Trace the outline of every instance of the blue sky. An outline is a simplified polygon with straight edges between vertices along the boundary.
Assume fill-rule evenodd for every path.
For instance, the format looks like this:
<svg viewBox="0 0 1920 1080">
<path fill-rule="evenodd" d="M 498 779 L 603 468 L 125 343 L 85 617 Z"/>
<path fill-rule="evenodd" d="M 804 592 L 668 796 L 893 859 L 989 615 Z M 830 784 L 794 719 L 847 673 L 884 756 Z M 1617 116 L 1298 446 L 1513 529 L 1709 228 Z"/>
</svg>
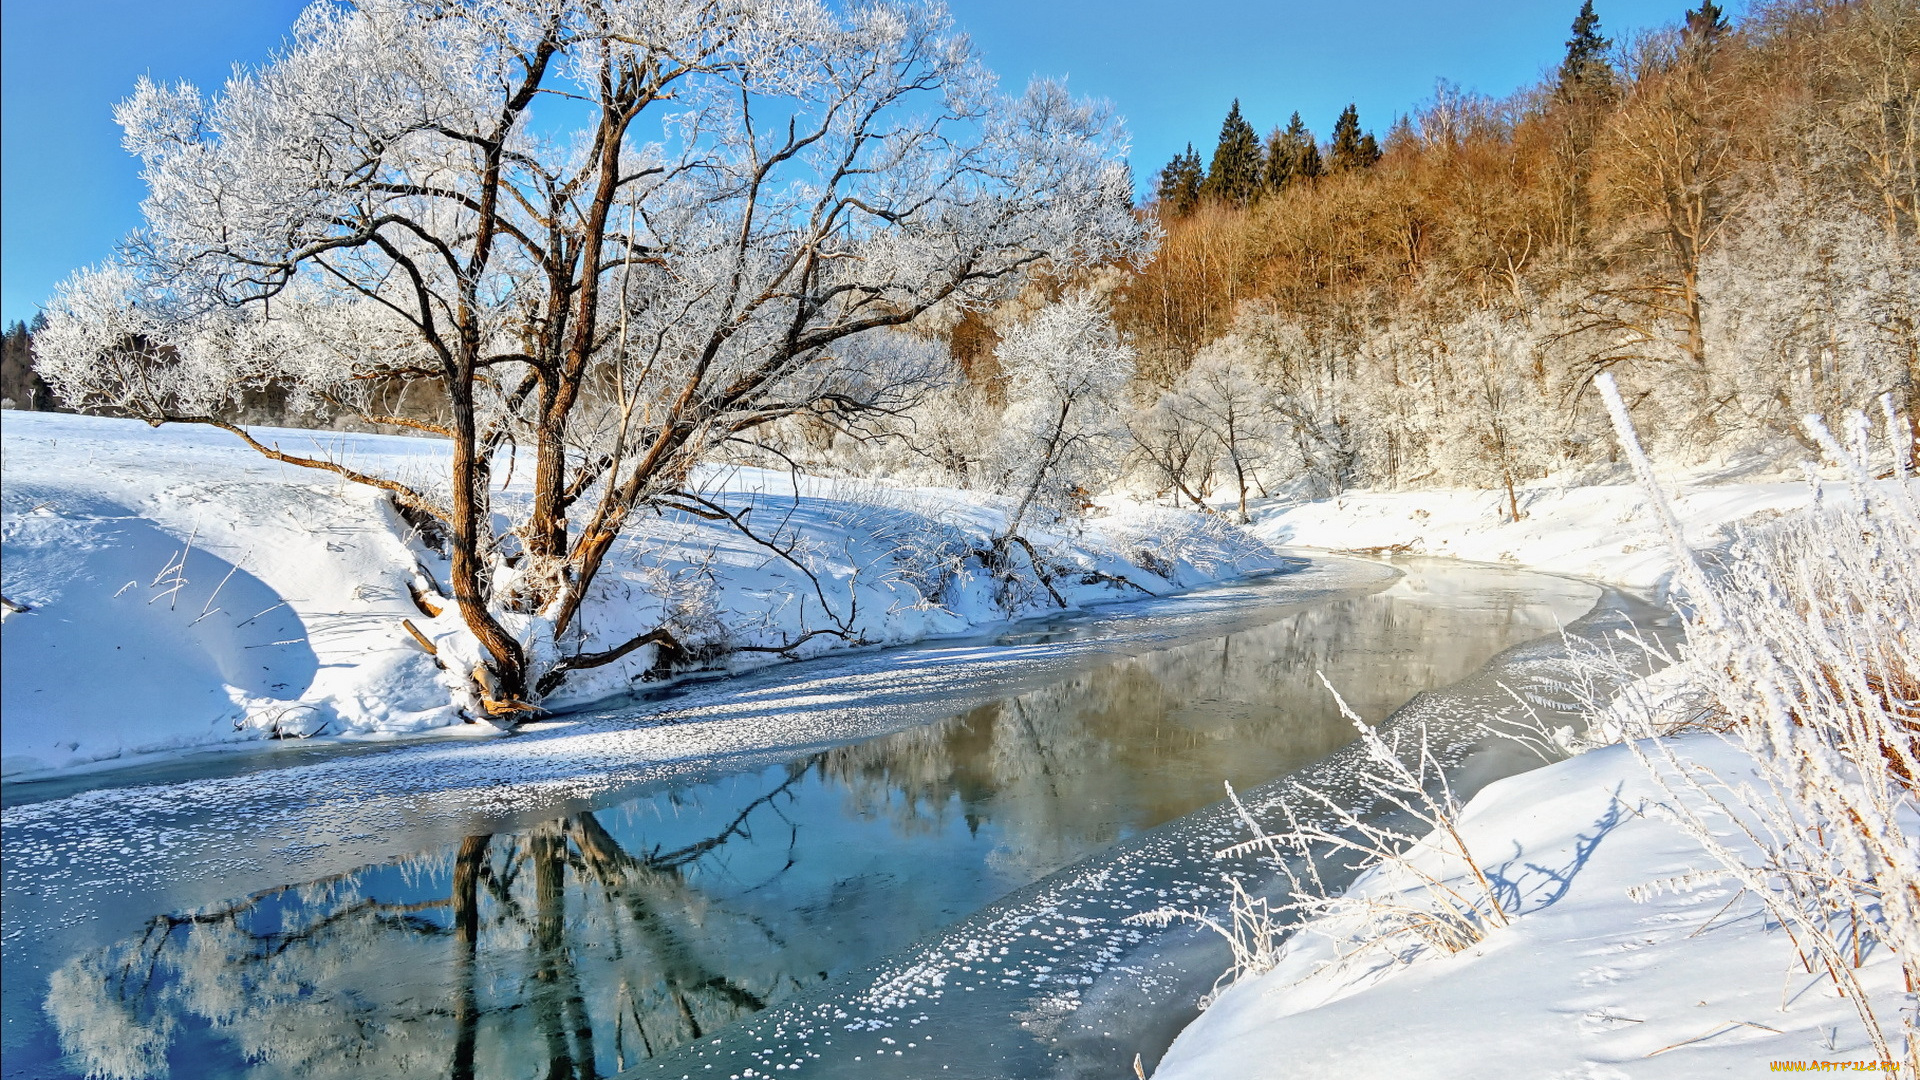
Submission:
<svg viewBox="0 0 1920 1080">
<path fill-rule="evenodd" d="M 1234 97 L 1262 134 L 1296 110 L 1323 139 L 1343 105 L 1357 103 L 1364 125 L 1382 132 L 1394 116 L 1429 96 L 1438 78 L 1498 96 L 1525 85 L 1557 62 L 1579 0 L 1350 0 L 1341 4 L 1289 0 L 949 0 L 955 16 L 1010 86 L 1037 74 L 1067 76 L 1074 91 L 1113 100 L 1133 134 L 1135 174 L 1142 183 L 1190 140 L 1205 156 Z M 0 320 L 29 319 L 59 281 L 76 268 L 102 259 L 137 221 L 141 190 L 136 163 L 121 150 L 110 112 L 141 74 L 217 87 L 233 64 L 264 61 L 304 4 L 295 0 L 7 0 L 0 8 Z M 1616 37 L 1677 19 L 1689 0 L 1596 0 L 1604 32 Z"/>
</svg>

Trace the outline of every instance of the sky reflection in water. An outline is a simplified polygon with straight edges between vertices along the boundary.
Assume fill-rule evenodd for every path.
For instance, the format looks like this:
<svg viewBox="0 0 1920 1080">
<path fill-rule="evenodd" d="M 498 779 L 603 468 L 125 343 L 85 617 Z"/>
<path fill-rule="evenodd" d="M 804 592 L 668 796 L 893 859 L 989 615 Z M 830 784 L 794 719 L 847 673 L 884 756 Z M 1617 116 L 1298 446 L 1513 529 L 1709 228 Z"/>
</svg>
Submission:
<svg viewBox="0 0 1920 1080">
<path fill-rule="evenodd" d="M 1245 788 L 1322 757 L 1350 739 L 1315 673 L 1319 669 L 1374 723 L 1415 694 L 1466 677 L 1502 648 L 1551 633 L 1587 609 L 1596 591 L 1556 579 L 1483 568 L 1419 571 L 1386 591 L 1289 611 L 1265 626 L 1117 661 L 932 724 L 542 822 L 519 831 L 482 834 L 408 858 L 151 921 L 141 934 L 66 957 L 50 975 L 43 1014 L 53 1027 L 25 1046 L 10 1038 L 8 1074 L 82 1073 L 103 1076 L 608 1076 L 888 954 L 1088 854 L 1218 800 L 1223 779 Z M 10 1027 L 22 1010 L 17 990 L 7 996 Z"/>
</svg>

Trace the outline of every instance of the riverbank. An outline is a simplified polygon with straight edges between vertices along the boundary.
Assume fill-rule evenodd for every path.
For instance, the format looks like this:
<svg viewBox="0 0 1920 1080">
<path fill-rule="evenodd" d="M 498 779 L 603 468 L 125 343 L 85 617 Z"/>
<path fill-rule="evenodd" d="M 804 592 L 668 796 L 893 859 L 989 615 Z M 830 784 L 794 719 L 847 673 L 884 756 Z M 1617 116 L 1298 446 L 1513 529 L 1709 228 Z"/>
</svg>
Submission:
<svg viewBox="0 0 1920 1080">
<path fill-rule="evenodd" d="M 321 472 L 273 463 L 218 430 L 10 410 L 4 420 L 4 484 L 0 486 L 0 563 L 10 607 L 0 642 L 7 677 L 0 687 L 0 770 L 9 778 L 122 762 L 141 755 L 282 737 L 366 740 L 437 730 L 459 735 L 493 735 L 492 725 L 466 723 L 448 673 L 407 630 L 454 656 L 467 635 L 446 595 L 446 562 L 396 514 L 383 494 Z M 1004 525 L 1006 512 L 994 499 L 952 490 L 902 488 L 736 468 L 698 478 L 707 498 L 750 519 L 779 552 L 722 523 L 669 512 L 642 523 L 614 549 L 583 624 L 585 651 L 613 647 L 673 617 L 684 641 L 723 653 L 732 670 L 863 644 L 898 645 L 1063 609 L 1029 573 L 1012 583 L 967 569 L 954 551 L 985 546 Z M 1072 532 L 1027 534 L 1056 568 L 1053 583 L 1068 610 L 1161 594 L 1283 566 L 1283 561 L 1248 532 L 1199 515 L 1121 503 Z M 263 442 L 425 484 L 445 469 L 446 446 L 436 440 L 331 432 L 258 429 Z M 620 696 L 643 684 L 656 662 L 652 645 L 566 682 L 541 704 L 562 711 Z M 525 496 L 505 462 L 503 504 Z"/>
<path fill-rule="evenodd" d="M 1543 481 L 1518 490 L 1521 519 L 1510 521 L 1505 491 L 1462 489 L 1346 493 L 1334 498 L 1302 502 L 1273 500 L 1251 506 L 1252 530 L 1276 546 L 1381 554 L 1427 555 L 1512 565 L 1606 582 L 1664 598 L 1673 570 L 1670 547 L 1660 532 L 1645 492 L 1632 483 L 1589 485 Z M 1676 514 L 1694 550 L 1712 550 L 1726 545 L 1735 526 L 1772 520 L 1808 506 L 1811 488 L 1805 477 L 1726 480 L 1723 471 L 1702 468 L 1663 475 Z"/>
<path fill-rule="evenodd" d="M 1920 830 L 1914 798 L 1911 703 L 1886 687 L 1912 686 L 1913 642 L 1896 630 L 1912 617 L 1915 516 L 1911 482 L 1861 482 L 1842 498 L 1814 497 L 1806 484 L 1682 485 L 1672 504 L 1689 543 L 1718 566 L 1685 586 L 1703 620 L 1682 663 L 1633 684 L 1599 716 L 1599 740 L 1629 738 L 1488 786 L 1458 815 L 1458 848 L 1438 830 L 1415 846 L 1405 865 L 1383 864 L 1354 882 L 1333 914 L 1307 922 L 1287 939 L 1272 967 L 1248 973 L 1180 1034 L 1153 1074 L 1157 1080 L 1233 1080 L 1346 1072 L 1427 1078 L 1483 1076 L 1490 1061 L 1526 1075 L 1572 1078 L 1742 1076 L 1770 1070 L 1872 1070 L 1917 1067 L 1899 1018 L 1912 1015 L 1912 885 L 1912 839 Z M 1534 492 L 1521 522 L 1503 521 L 1494 493 L 1359 494 L 1329 503 L 1267 508 L 1256 527 L 1266 536 L 1322 546 L 1437 551 L 1587 574 L 1668 595 L 1682 576 L 1645 497 L 1633 489 L 1570 489 Z M 1432 906 L 1423 875 L 1490 911 L 1469 941 L 1383 929 L 1382 912 Z M 1780 885 L 1783 869 L 1823 883 L 1791 894 Z M 1752 542 L 1729 547 L 1735 525 L 1759 526 Z M 1459 851 L 1471 852 L 1491 885 L 1480 888 Z M 1862 1014 L 1870 1012 L 1887 1043 L 1877 1047 Z"/>
<path fill-rule="evenodd" d="M 1424 947 L 1411 935 L 1386 947 L 1361 949 L 1353 921 L 1314 925 L 1293 938 L 1277 968 L 1232 987 L 1179 1036 L 1153 1075 L 1156 1080 L 1219 1080 L 1334 1075 L 1386 1075 L 1425 1078 L 1485 1076 L 1491 1062 L 1517 1076 L 1582 1078 L 1681 1078 L 1760 1075 L 1775 1061 L 1865 1061 L 1874 1057 L 1852 1003 L 1836 995 L 1826 975 L 1803 970 L 1793 941 L 1735 881 L 1706 879 L 1659 889 L 1659 883 L 1709 871 L 1717 864 L 1655 808 L 1670 799 L 1624 745 L 1613 745 L 1494 783 L 1475 796 L 1459 824 L 1465 843 L 1485 861 L 1514 921 L 1457 954 Z M 1674 740 L 1678 756 L 1734 782 L 1754 779 L 1744 751 L 1711 735 Z M 1891 1006 L 1901 995 L 1899 960 L 1883 947 L 1871 951 L 1859 973 L 1868 992 Z M 1353 885 L 1350 895 L 1389 899 L 1413 888 L 1407 879 L 1376 871 Z M 1465 888 L 1460 865 L 1427 848 L 1415 864 Z M 1723 837 L 1750 858 L 1758 857 L 1741 836 Z"/>
</svg>

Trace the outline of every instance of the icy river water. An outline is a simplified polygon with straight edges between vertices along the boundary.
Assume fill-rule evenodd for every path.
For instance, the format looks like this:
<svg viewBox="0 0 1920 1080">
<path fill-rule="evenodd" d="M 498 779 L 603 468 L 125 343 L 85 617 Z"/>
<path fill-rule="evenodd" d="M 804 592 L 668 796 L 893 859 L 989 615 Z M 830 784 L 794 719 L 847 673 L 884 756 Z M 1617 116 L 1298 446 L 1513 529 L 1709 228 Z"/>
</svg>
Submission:
<svg viewBox="0 0 1920 1080">
<path fill-rule="evenodd" d="M 1228 780 L 1259 810 L 1290 774 L 1337 787 L 1352 733 L 1315 673 L 1323 672 L 1368 722 L 1427 723 L 1467 789 L 1528 764 L 1515 750 L 1477 736 L 1469 719 L 1516 706 L 1502 688 L 1553 662 L 1564 623 L 1593 634 L 1608 619 L 1649 616 L 1631 600 L 1567 578 L 1451 563 L 1312 559 L 1271 578 L 962 639 L 787 665 L 543 724 L 510 738 L 440 739 L 371 750 L 303 747 L 211 756 L 4 792 L 4 1075 L 130 1077 L 765 1077 L 1121 1077 L 1153 1064 L 1227 962 L 1223 944 L 1187 929 L 1154 930 L 1120 921 L 1155 906 L 1217 904 L 1225 871 L 1261 888 L 1259 866 L 1221 866 L 1211 852 L 1241 836 L 1219 804 Z"/>
</svg>

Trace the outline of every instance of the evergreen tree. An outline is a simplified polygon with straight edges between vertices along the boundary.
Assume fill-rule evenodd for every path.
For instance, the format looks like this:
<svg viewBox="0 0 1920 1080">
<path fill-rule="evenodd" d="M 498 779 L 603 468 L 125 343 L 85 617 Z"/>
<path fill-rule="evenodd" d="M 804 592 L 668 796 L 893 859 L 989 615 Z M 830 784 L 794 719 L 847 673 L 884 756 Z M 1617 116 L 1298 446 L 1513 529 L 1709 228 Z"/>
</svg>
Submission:
<svg viewBox="0 0 1920 1080">
<path fill-rule="evenodd" d="M 1711 0 L 1705 0 L 1697 10 L 1689 9 L 1685 14 L 1685 20 L 1682 32 L 1683 40 L 1690 44 L 1711 45 L 1721 37 L 1729 26 L 1724 10 Z"/>
<path fill-rule="evenodd" d="M 46 326 L 46 316 L 43 312 L 36 315 L 31 325 L 17 321 L 8 326 L 0 342 L 0 397 L 12 403 L 12 407 L 23 410 L 46 410 L 58 408 L 58 403 L 47 384 L 34 369 L 34 336 Z"/>
<path fill-rule="evenodd" d="M 1341 113 L 1335 124 L 1328 161 L 1329 171 L 1338 172 L 1369 167 L 1380 157 L 1377 143 L 1371 133 L 1363 133 L 1360 128 L 1356 106 L 1350 103 Z"/>
<path fill-rule="evenodd" d="M 1259 139 L 1253 128 L 1242 116 L 1236 99 L 1223 123 L 1220 136 L 1203 188 L 1203 193 L 1212 198 L 1237 205 L 1246 205 L 1259 194 L 1262 184 L 1262 154 Z"/>
<path fill-rule="evenodd" d="M 1301 151 L 1299 161 L 1299 177 L 1310 180 L 1323 176 L 1327 171 L 1317 142 L 1313 140 L 1310 133 Z"/>
<path fill-rule="evenodd" d="M 1572 26 L 1572 36 L 1566 43 L 1567 51 L 1559 72 L 1558 91 L 1565 98 L 1608 92 L 1612 89 L 1614 72 L 1605 55 L 1612 42 L 1599 33 L 1600 20 L 1594 9 L 1592 0 L 1585 0 Z"/>
<path fill-rule="evenodd" d="M 1184 153 L 1176 155 L 1160 172 L 1157 187 L 1157 196 L 1163 208 L 1177 217 L 1188 215 L 1196 208 L 1200 197 L 1204 176 L 1199 156 L 1190 142 Z"/>
<path fill-rule="evenodd" d="M 1321 174 L 1320 156 L 1312 134 L 1306 127 L 1296 111 L 1284 130 L 1276 129 L 1268 138 L 1264 177 L 1267 190 L 1277 192 L 1298 181 L 1313 178 Z"/>
</svg>

